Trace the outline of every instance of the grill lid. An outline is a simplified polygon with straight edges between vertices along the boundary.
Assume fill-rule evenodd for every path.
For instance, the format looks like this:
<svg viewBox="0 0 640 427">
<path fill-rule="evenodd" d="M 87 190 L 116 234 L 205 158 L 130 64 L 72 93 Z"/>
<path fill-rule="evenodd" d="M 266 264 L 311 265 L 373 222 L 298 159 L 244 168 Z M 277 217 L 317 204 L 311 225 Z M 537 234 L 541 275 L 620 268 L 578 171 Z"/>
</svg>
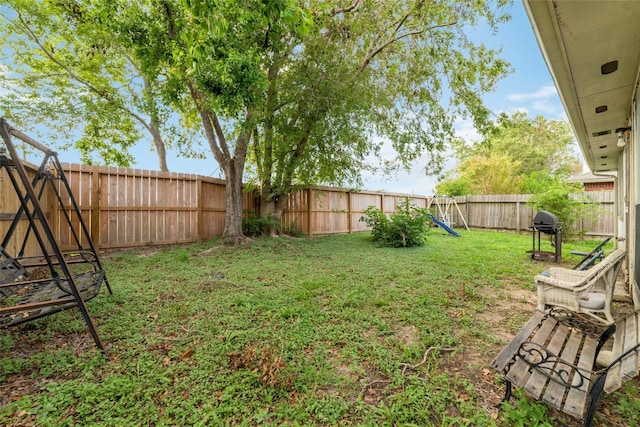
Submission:
<svg viewBox="0 0 640 427">
<path fill-rule="evenodd" d="M 555 215 L 549 212 L 545 211 L 539 211 L 535 216 L 533 222 L 534 228 L 544 233 L 550 234 L 554 234 L 563 227 Z"/>
</svg>

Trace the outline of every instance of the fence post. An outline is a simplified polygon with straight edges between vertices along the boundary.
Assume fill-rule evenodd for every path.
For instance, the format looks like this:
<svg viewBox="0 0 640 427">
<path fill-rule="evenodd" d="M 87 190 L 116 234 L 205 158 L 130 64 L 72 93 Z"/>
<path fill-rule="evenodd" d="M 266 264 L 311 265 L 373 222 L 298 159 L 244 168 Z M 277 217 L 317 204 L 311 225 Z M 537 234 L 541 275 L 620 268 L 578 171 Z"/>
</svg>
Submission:
<svg viewBox="0 0 640 427">
<path fill-rule="evenodd" d="M 466 218 L 467 224 L 471 224 L 470 211 L 469 194 L 465 195 L 465 202 Z"/>
<path fill-rule="evenodd" d="M 196 239 L 199 241 L 204 240 L 203 233 L 204 235 L 203 228 L 204 228 L 203 221 L 203 180 L 198 175 L 196 189 L 197 187 L 197 206 L 196 219 L 197 223 L 196 228 Z"/>
<path fill-rule="evenodd" d="M 520 200 L 517 200 L 516 203 L 516 231 L 519 232 L 521 231 L 521 227 L 520 210 Z"/>
<path fill-rule="evenodd" d="M 91 220 L 91 240 L 93 243 L 96 250 L 98 252 L 101 242 L 101 233 L 100 218 L 101 214 L 100 205 L 101 204 L 100 199 L 101 198 L 100 183 L 101 179 L 99 170 L 95 170 L 91 172 L 91 178 L 92 182 L 91 186 L 92 190 L 91 201 L 91 212 L 90 216 Z"/>
<path fill-rule="evenodd" d="M 347 217 L 348 229 L 348 233 L 352 233 L 352 217 L 351 196 L 351 190 L 347 191 L 347 211 L 348 219 Z"/>
<path fill-rule="evenodd" d="M 312 204 L 313 194 L 313 189 L 310 188 L 306 191 L 308 191 L 308 202 L 307 206 L 308 222 L 308 226 L 309 230 L 308 235 L 311 236 L 313 235 L 313 225 L 312 218 L 313 220 L 312 208 L 313 202 Z"/>
</svg>

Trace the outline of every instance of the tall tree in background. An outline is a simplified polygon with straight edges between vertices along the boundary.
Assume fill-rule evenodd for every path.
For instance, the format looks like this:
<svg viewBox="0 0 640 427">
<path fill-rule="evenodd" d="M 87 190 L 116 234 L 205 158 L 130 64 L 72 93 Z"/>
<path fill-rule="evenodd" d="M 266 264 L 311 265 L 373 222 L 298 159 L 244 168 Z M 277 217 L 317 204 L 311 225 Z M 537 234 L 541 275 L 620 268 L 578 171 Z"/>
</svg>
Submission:
<svg viewBox="0 0 640 427">
<path fill-rule="evenodd" d="M 478 129 L 485 129 L 489 115 L 480 98 L 505 74 L 508 66 L 492 49 L 470 42 L 466 35 L 470 28 L 485 22 L 493 29 L 508 17 L 502 12 L 509 0 L 462 2 L 454 0 L 400 0 L 396 2 L 295 0 L 244 1 L 190 0 L 62 0 L 55 2 L 69 17 L 81 10 L 83 24 L 111 43 L 97 46 L 115 46 L 123 54 L 114 58 L 134 67 L 143 82 L 153 83 L 153 100 L 180 113 L 184 128 L 201 130 L 228 183 L 224 238 L 231 241 L 242 240 L 242 183 L 245 167 L 259 187 L 265 214 L 278 217 L 290 192 L 300 185 L 320 184 L 358 184 L 361 171 L 371 165 L 369 159 L 379 157 L 384 144 L 390 144 L 397 156 L 380 163 L 386 168 L 409 167 L 419 156 L 428 155 L 432 173 L 440 171 L 443 162 L 442 151 L 453 140 L 453 121 L 460 117 L 472 119 Z M 104 88 L 120 87 L 130 81 L 114 73 L 113 83 Z M 107 65 L 112 58 L 106 53 L 102 59 Z M 84 57 L 75 53 L 79 63 L 84 63 Z"/>
<path fill-rule="evenodd" d="M 504 153 L 514 160 L 520 161 L 520 166 L 516 173 L 520 175 L 529 175 L 534 172 L 544 170 L 553 176 L 566 177 L 575 171 L 575 166 L 579 163 L 576 151 L 575 139 L 569 123 L 563 120 L 549 120 L 542 116 L 530 118 L 524 112 L 517 112 L 511 115 L 502 113 L 481 142 L 472 144 L 470 148 L 464 151 L 463 156 L 476 155 L 490 155 L 494 153 Z"/>
<path fill-rule="evenodd" d="M 484 129 L 489 114 L 480 101 L 481 94 L 492 89 L 497 80 L 505 74 L 508 65 L 499 59 L 496 52 L 470 42 L 465 33 L 482 19 L 492 27 L 507 17 L 500 12 L 503 2 L 413 1 L 377 2 L 357 0 L 351 2 L 337 1 L 309 1 L 315 24 L 302 40 L 269 32 L 264 42 L 274 49 L 263 65 L 267 75 L 266 99 L 252 134 L 250 176 L 260 189 L 261 214 L 280 219 L 290 193 L 297 188 L 318 184 L 360 186 L 361 173 L 372 166 L 371 159 L 378 158 L 385 143 L 391 145 L 397 156 L 378 165 L 386 169 L 409 168 L 417 158 L 427 156 L 431 174 L 439 172 L 443 162 L 442 151 L 453 140 L 453 121 L 460 117 L 471 118 L 478 128 Z"/>
<path fill-rule="evenodd" d="M 488 156 L 477 155 L 466 159 L 460 166 L 465 182 L 470 183 L 469 186 L 476 194 L 512 194 L 520 192 L 520 178 L 517 171 L 521 168 L 521 162 L 512 160 L 507 154 L 492 153 Z"/>
<path fill-rule="evenodd" d="M 0 10 L 0 43 L 3 47 L 3 56 L 0 60 L 4 70 L 0 80 L 1 95 L 0 114 L 20 127 L 40 132 L 43 128 L 34 125 L 45 125 L 50 132 L 48 138 L 68 146 L 70 138 L 81 136 L 73 144 L 80 152 L 85 163 L 99 162 L 129 167 L 134 160 L 127 150 L 146 135 L 151 137 L 161 171 L 168 171 L 166 150 L 167 138 L 177 144 L 184 141 L 184 135 L 177 127 L 169 125 L 168 118 L 174 113 L 160 100 L 157 87 L 158 82 L 140 73 L 140 65 L 103 27 L 97 26 L 85 3 L 70 1 L 8 0 Z"/>
<path fill-rule="evenodd" d="M 541 183 L 547 185 L 551 182 L 564 181 L 581 167 L 576 151 L 574 135 L 567 121 L 549 120 L 540 116 L 530 119 L 525 113 L 517 112 L 512 115 L 502 114 L 495 122 L 493 127 L 488 128 L 482 140 L 471 144 L 459 143 L 456 149 L 459 164 L 454 173 L 457 177 L 440 182 L 436 188 L 439 193 L 445 194 L 462 189 L 465 193 L 447 195 L 535 193 L 539 191 Z"/>
<path fill-rule="evenodd" d="M 223 239 L 229 242 L 242 242 L 243 175 L 251 138 L 262 118 L 268 87 L 268 81 L 265 63 L 277 54 L 282 45 L 273 41 L 289 38 L 296 41 L 293 45 L 303 49 L 302 38 L 312 23 L 311 16 L 294 0 L 254 1 L 184 1 L 170 0 L 130 2 L 126 0 L 94 0 L 93 14 L 96 24 L 107 29 L 141 66 L 141 73 L 151 80 L 162 82 L 161 90 L 163 98 L 182 115 L 183 123 L 188 126 L 198 123 L 203 131 L 213 156 L 226 177 L 226 203 Z"/>
</svg>

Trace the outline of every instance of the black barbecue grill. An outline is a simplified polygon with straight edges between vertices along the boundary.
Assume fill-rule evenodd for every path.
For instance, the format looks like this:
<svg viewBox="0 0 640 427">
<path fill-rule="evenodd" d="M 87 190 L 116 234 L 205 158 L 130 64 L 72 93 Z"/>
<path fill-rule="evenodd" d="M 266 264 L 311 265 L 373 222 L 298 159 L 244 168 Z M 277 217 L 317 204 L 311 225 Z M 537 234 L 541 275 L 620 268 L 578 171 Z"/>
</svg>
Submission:
<svg viewBox="0 0 640 427">
<path fill-rule="evenodd" d="M 547 259 L 553 257 L 554 261 L 557 263 L 561 262 L 562 256 L 561 252 L 562 240 L 562 223 L 558 221 L 557 217 L 551 213 L 546 211 L 539 211 L 535 216 L 533 220 L 532 232 L 533 246 L 532 251 L 530 251 L 532 259 Z M 554 236 L 551 243 L 555 248 L 555 252 L 543 251 L 541 249 L 541 233 Z M 536 246 L 536 233 L 537 235 L 537 249 Z"/>
</svg>

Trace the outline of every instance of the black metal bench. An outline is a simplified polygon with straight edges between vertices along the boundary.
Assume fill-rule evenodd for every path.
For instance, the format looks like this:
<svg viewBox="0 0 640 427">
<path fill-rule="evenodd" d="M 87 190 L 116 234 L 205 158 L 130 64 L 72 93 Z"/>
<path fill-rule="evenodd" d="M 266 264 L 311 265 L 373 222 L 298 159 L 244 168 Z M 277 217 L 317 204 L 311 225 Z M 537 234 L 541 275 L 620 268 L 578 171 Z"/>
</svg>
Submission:
<svg viewBox="0 0 640 427">
<path fill-rule="evenodd" d="M 616 391 L 626 381 L 638 375 L 640 314 L 634 313 L 607 327 L 594 324 L 579 315 L 561 309 L 547 313 L 538 311 L 491 363 L 491 367 L 504 375 L 506 386 L 504 401 L 509 400 L 513 387 L 524 389 L 528 396 L 583 421 L 585 427 L 590 426 L 603 393 Z M 603 350 L 603 346 L 612 338 L 613 342 L 611 350 Z M 607 365 L 601 369 L 596 361 Z"/>
<path fill-rule="evenodd" d="M 20 259 L 21 262 L 13 258 L 0 245 L 0 328 L 12 326 L 77 306 L 77 300 L 71 287 L 72 279 L 83 301 L 86 302 L 99 294 L 101 285 L 105 280 L 105 272 L 97 266 L 95 257 L 92 253 L 84 254 L 77 253 L 65 254 L 66 264 L 73 268 L 74 264 L 78 264 L 81 272 L 69 277 L 51 275 L 47 270 L 48 264 L 43 262 L 37 262 L 38 257 Z M 58 268 L 59 263 L 54 258 L 50 259 L 53 266 Z"/>
</svg>

